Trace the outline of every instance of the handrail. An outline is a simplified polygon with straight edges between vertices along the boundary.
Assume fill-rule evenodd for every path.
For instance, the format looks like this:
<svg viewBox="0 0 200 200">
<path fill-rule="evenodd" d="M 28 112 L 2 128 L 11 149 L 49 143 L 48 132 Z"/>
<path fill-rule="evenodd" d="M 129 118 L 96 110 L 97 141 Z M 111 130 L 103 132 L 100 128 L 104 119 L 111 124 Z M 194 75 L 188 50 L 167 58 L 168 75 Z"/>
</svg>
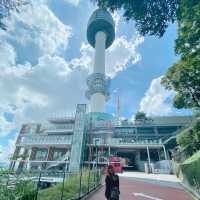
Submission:
<svg viewBox="0 0 200 200">
<path fill-rule="evenodd" d="M 21 139 L 19 143 L 19 145 L 43 145 L 52 144 L 50 145 L 55 144 L 71 144 L 72 138 L 72 136 L 70 135 L 63 135 L 65 136 L 61 135 L 38 135 L 34 134 L 36 135 L 24 135 Z"/>
</svg>

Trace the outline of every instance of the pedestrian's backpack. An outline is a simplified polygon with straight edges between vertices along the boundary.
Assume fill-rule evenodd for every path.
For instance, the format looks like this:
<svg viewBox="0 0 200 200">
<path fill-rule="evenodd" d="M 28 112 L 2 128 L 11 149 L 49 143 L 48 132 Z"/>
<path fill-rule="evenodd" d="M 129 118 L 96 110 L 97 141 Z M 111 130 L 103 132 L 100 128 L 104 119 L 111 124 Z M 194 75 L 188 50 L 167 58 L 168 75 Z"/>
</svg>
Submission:
<svg viewBox="0 0 200 200">
<path fill-rule="evenodd" d="M 112 200 L 118 200 L 119 196 L 119 189 L 117 187 L 113 187 L 111 190 L 111 196 L 110 196 Z"/>
</svg>

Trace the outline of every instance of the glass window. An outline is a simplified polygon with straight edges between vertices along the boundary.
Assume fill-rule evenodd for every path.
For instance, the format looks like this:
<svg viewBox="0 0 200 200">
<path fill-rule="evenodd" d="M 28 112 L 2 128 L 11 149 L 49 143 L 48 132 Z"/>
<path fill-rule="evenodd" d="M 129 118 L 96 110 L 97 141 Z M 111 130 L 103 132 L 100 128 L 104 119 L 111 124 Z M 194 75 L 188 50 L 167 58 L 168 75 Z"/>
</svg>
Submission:
<svg viewBox="0 0 200 200">
<path fill-rule="evenodd" d="M 36 160 L 45 160 L 47 156 L 47 149 L 41 149 L 37 151 L 36 154 Z"/>
</svg>

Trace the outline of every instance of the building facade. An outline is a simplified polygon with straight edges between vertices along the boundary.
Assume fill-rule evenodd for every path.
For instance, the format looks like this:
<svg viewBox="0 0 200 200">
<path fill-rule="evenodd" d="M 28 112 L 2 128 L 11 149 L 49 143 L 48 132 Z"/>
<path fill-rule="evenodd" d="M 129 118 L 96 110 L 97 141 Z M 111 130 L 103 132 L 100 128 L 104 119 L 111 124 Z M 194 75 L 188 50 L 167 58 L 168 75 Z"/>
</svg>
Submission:
<svg viewBox="0 0 200 200">
<path fill-rule="evenodd" d="M 81 165 L 90 164 L 92 165 L 98 163 L 99 166 L 108 164 L 108 158 L 112 156 L 117 156 L 125 160 L 124 167 L 134 170 L 143 171 L 145 170 L 145 163 L 155 164 L 163 160 L 171 160 L 171 151 L 176 145 L 172 143 L 175 141 L 175 136 L 185 127 L 190 125 L 193 117 L 185 116 L 154 117 L 146 121 L 139 121 L 119 120 L 106 113 L 86 113 L 86 105 L 77 105 L 76 115 L 73 117 L 59 117 L 49 119 L 47 123 L 43 124 L 24 124 L 19 133 L 16 143 L 16 147 L 11 165 L 12 168 L 16 167 L 22 169 L 28 167 L 32 169 L 62 170 L 75 171 L 79 170 Z M 22 162 L 18 162 L 18 166 L 15 165 L 15 159 Z"/>
</svg>

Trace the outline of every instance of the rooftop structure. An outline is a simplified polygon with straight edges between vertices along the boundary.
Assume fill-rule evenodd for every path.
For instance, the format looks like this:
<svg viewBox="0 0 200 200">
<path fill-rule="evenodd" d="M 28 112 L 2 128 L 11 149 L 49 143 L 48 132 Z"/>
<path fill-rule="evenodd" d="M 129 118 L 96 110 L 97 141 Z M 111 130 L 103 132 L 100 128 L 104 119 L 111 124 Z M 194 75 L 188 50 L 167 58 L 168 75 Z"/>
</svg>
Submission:
<svg viewBox="0 0 200 200">
<path fill-rule="evenodd" d="M 97 47 L 96 46 L 96 36 L 98 32 L 104 32 L 104 33 L 106 36 L 105 44 L 107 49 L 113 42 L 115 37 L 115 25 L 112 17 L 110 13 L 105 9 L 100 8 L 95 11 L 94 11 L 89 20 L 87 28 L 87 37 L 88 41 L 93 48 Z"/>
</svg>

